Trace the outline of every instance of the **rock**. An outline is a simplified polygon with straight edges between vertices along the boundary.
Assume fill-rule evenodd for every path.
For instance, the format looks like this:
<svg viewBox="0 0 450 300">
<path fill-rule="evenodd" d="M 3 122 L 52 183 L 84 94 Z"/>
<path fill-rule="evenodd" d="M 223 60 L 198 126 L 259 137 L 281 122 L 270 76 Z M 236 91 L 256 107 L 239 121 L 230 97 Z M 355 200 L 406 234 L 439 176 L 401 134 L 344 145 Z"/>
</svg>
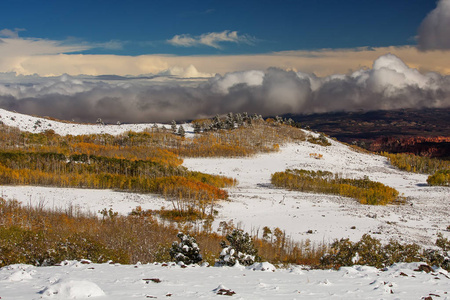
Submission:
<svg viewBox="0 0 450 300">
<path fill-rule="evenodd" d="M 218 295 L 221 295 L 232 296 L 236 293 L 230 289 L 229 289 L 221 284 L 218 287 L 212 291 Z"/>
<path fill-rule="evenodd" d="M 417 270 L 416 268 L 414 271 L 418 272 L 425 271 L 423 272 L 429 273 L 433 271 L 432 267 L 428 265 L 424 264 L 420 265 Z"/>
<path fill-rule="evenodd" d="M 162 281 L 158 278 L 150 278 L 148 279 L 142 279 L 148 284 L 150 282 L 159 283 Z"/>
</svg>

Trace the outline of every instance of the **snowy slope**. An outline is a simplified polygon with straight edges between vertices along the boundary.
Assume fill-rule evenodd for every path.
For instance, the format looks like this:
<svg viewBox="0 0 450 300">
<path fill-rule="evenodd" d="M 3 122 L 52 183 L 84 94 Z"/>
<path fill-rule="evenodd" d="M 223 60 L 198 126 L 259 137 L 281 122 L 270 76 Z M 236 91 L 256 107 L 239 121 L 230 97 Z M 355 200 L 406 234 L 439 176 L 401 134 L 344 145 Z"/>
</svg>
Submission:
<svg viewBox="0 0 450 300">
<path fill-rule="evenodd" d="M 233 220 L 234 224 L 253 232 L 265 226 L 281 228 L 296 240 L 308 239 L 319 242 L 345 237 L 357 240 L 364 232 L 386 241 L 391 238 L 410 242 L 414 241 L 429 247 L 434 243 L 436 232 L 449 236 L 445 229 L 450 223 L 450 193 L 448 188 L 426 186 L 426 176 L 397 170 L 390 166 L 384 157 L 356 152 L 333 140 L 332 146 L 324 147 L 304 142 L 285 145 L 276 153 L 258 155 L 251 158 L 227 159 L 220 158 L 200 159 L 185 159 L 184 165 L 190 169 L 238 178 L 239 184 L 229 190 L 230 201 L 222 203 L 214 227 L 221 221 Z M 344 267 L 339 270 L 305 270 L 297 266 L 272 272 L 270 264 L 255 266 L 255 270 L 239 267 L 182 267 L 172 264 L 125 265 L 109 264 L 90 264 L 85 262 L 67 261 L 60 266 L 38 267 L 26 265 L 11 265 L 0 269 L 0 299 L 150 299 L 154 298 L 193 299 L 211 299 L 224 297 L 216 293 L 221 289 L 234 291 L 233 299 L 418 299 L 428 297 L 435 299 L 450 299 L 450 275 L 440 268 L 429 273 L 415 271 L 420 263 L 396 264 L 384 270 L 364 266 Z M 292 192 L 274 188 L 270 183 L 270 174 L 287 168 L 322 169 L 355 178 L 365 176 L 396 188 L 408 198 L 407 205 L 373 206 L 361 205 L 354 200 L 342 197 Z M 9 199 L 17 199 L 28 205 L 37 205 L 55 209 L 65 209 L 70 206 L 93 212 L 110 207 L 125 214 L 138 205 L 144 208 L 159 208 L 170 204 L 158 196 L 99 190 L 0 186 L 0 196 Z M 105 133 L 118 134 L 131 130 L 139 131 L 152 126 L 152 124 L 110 126 L 61 123 L 0 110 L 0 120 L 5 124 L 33 132 L 52 129 L 59 134 Z M 319 160 L 310 157 L 309 153 L 321 153 L 324 157 Z M 160 279 L 159 284 L 150 279 Z M 262 268 L 270 270 L 263 273 Z"/>
<path fill-rule="evenodd" d="M 262 227 L 267 226 L 280 228 L 297 241 L 307 239 L 317 242 L 330 242 L 337 238 L 348 237 L 353 240 L 358 240 L 364 233 L 371 233 L 379 239 L 386 241 L 392 238 L 407 242 L 416 242 L 428 247 L 434 243 L 438 231 L 448 237 L 450 233 L 445 230 L 450 224 L 450 189 L 445 187 L 430 187 L 426 185 L 426 175 L 410 173 L 397 170 L 391 166 L 384 157 L 357 152 L 340 143 L 331 140 L 332 146 L 324 147 L 306 142 L 284 145 L 279 152 L 259 155 L 249 158 L 214 158 L 184 159 L 184 165 L 190 169 L 237 178 L 239 183 L 236 187 L 229 189 L 230 201 L 221 202 L 218 216 L 214 224 L 215 230 L 221 221 L 230 221 L 249 232 L 262 234 Z M 352 199 L 335 196 L 293 192 L 275 188 L 270 184 L 270 177 L 272 173 L 285 170 L 287 168 L 298 168 L 316 170 L 325 170 L 341 174 L 346 177 L 359 178 L 366 176 L 375 181 L 379 181 L 400 191 L 409 200 L 406 205 L 373 206 L 361 205 Z M 116 192 L 109 190 L 66 189 L 58 188 L 2 186 L 0 190 L 0 196 L 9 199 L 16 199 L 25 204 L 64 209 L 71 206 L 95 212 L 107 207 L 126 214 L 139 205 L 146 209 L 158 209 L 162 206 L 171 206 L 159 196 Z M 108 132 L 112 134 L 118 134 L 131 129 L 139 131 L 152 126 L 152 124 L 124 125 L 84 125 L 64 123 L 41 119 L 41 127 L 33 128 L 38 118 L 0 110 L 0 118 L 5 124 L 37 132 L 50 128 L 61 134 L 75 134 Z M 309 153 L 318 153 L 323 155 L 322 159 L 311 158 Z"/>
<path fill-rule="evenodd" d="M 305 142 L 285 146 L 276 154 L 262 154 L 252 158 L 232 159 L 211 158 L 207 159 L 185 159 L 184 165 L 190 169 L 238 178 L 240 184 L 235 188 L 229 190 L 232 203 L 222 203 L 221 215 L 223 220 L 234 219 L 234 223 L 240 222 L 248 230 L 256 230 L 264 226 L 279 227 L 296 240 L 307 238 L 314 241 L 331 241 L 337 238 L 348 237 L 355 241 L 365 233 L 373 233 L 378 238 L 385 240 L 393 238 L 409 242 L 413 241 L 422 244 L 434 243 L 436 231 L 445 231 L 450 224 L 450 189 L 445 187 L 431 187 L 426 185 L 427 175 L 409 173 L 397 170 L 390 165 L 385 157 L 357 152 L 340 143 L 330 140 L 333 146 L 325 147 Z M 293 192 L 275 188 L 270 184 L 270 176 L 275 172 L 282 171 L 289 168 L 330 171 L 351 178 L 361 178 L 366 175 L 371 179 L 395 188 L 408 199 L 407 205 L 369 206 L 360 204 L 352 199 L 342 197 Z M 310 158 L 309 153 L 319 153 L 323 155 L 322 159 Z M 307 234 L 310 229 L 313 234 Z"/>
<path fill-rule="evenodd" d="M 269 271 L 261 271 L 261 266 L 255 266 L 257 270 L 248 269 L 241 267 L 208 267 L 190 266 L 185 268 L 172 264 L 166 266 L 162 264 L 134 265 L 100 264 L 85 264 L 74 261 L 65 261 L 61 266 L 45 267 L 35 267 L 27 265 L 12 265 L 0 269 L 0 299 L 83 299 L 87 298 L 119 300 L 134 299 L 224 299 L 216 293 L 221 289 L 235 292 L 232 299 L 413 299 L 420 299 L 430 296 L 434 299 L 450 299 L 450 281 L 448 273 L 440 268 L 429 273 L 415 271 L 421 263 L 397 264 L 382 271 L 371 267 L 362 266 L 344 267 L 337 271 L 331 270 L 304 270 L 299 267 Z M 262 267 L 271 266 L 266 263 Z"/>
<path fill-rule="evenodd" d="M 35 133 L 45 132 L 47 130 L 54 130 L 56 134 L 63 135 L 102 134 L 118 135 L 130 131 L 140 132 L 146 129 L 151 129 L 154 123 L 110 125 L 68 123 L 55 121 L 44 118 L 35 117 L 8 111 L 0 108 L 0 122 L 9 126 L 18 127 L 20 130 Z M 183 124 L 184 129 L 186 130 L 187 136 L 192 133 L 192 127 L 188 124 Z M 157 124 L 159 127 L 164 126 L 170 129 L 170 125 Z"/>
</svg>

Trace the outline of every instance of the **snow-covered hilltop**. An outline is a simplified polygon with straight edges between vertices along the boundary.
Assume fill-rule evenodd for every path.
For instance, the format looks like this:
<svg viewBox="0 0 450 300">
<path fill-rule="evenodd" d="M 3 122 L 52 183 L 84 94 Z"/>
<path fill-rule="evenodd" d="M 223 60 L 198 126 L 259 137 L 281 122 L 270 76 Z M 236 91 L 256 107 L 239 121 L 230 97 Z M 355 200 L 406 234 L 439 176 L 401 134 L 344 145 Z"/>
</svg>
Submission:
<svg viewBox="0 0 450 300">
<path fill-rule="evenodd" d="M 98 124 L 82 124 L 56 121 L 46 118 L 36 117 L 0 109 L 0 122 L 8 126 L 17 127 L 22 131 L 26 131 L 34 133 L 40 133 L 49 130 L 53 130 L 56 134 L 63 135 L 105 134 L 118 135 L 130 131 L 140 132 L 146 129 L 150 129 L 155 125 L 154 123 L 130 124 L 125 124 L 115 125 L 110 124 L 106 125 Z M 155 124 L 160 127 L 164 125 L 160 124 Z M 188 125 L 183 125 L 188 127 L 184 129 L 190 129 Z M 168 129 L 171 125 L 165 125 Z"/>
</svg>

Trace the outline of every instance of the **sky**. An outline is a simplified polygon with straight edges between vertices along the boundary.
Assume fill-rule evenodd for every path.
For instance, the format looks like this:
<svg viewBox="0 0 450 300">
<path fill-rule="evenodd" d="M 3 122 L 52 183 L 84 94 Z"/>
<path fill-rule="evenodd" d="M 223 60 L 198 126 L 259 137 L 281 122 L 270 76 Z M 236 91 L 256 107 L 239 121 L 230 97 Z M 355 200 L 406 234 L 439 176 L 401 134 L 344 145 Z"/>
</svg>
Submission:
<svg viewBox="0 0 450 300">
<path fill-rule="evenodd" d="M 36 114 L 54 111 L 53 116 L 84 121 L 91 120 L 92 116 L 70 113 L 75 105 L 90 105 L 93 114 L 102 115 L 109 121 L 119 118 L 121 110 L 110 112 L 112 98 L 122 108 L 133 107 L 122 121 L 128 122 L 148 120 L 189 119 L 242 109 L 258 111 L 252 107 L 259 105 L 261 114 L 326 112 L 339 110 L 382 109 L 423 106 L 440 107 L 450 106 L 445 84 L 450 74 L 450 0 L 378 0 L 338 0 L 180 1 L 135 1 L 97 0 L 63 1 L 3 0 L 0 16 L 0 107 Z M 183 107 L 188 103 L 209 107 L 188 113 Z M 345 92 L 339 103 L 323 99 L 337 92 Z M 288 84 L 273 74 L 294 75 L 295 82 Z M 371 98 L 381 98 L 375 108 L 363 94 L 376 94 Z M 409 96 L 409 89 L 416 89 L 414 101 L 401 100 Z M 324 91 L 326 84 L 339 80 L 338 87 Z M 230 101 L 228 96 L 239 89 L 239 101 Z M 376 61 L 388 61 L 382 69 L 376 70 Z M 164 117 L 154 111 L 168 108 Z M 387 69 L 390 80 L 383 79 Z M 296 81 L 307 81 L 306 87 Z M 101 113 L 102 109 L 109 109 L 107 113 Z"/>
<path fill-rule="evenodd" d="M 380 0 L 376 1 L 362 0 L 298 0 L 218 1 L 214 0 L 192 1 L 134 1 L 96 0 L 64 1 L 4 0 L 0 14 L 2 27 L 12 30 L 18 28 L 17 34 L 24 38 L 39 38 L 89 47 L 81 53 L 90 54 L 141 55 L 152 54 L 195 55 L 254 54 L 293 50 L 306 50 L 330 48 L 382 47 L 412 45 L 420 23 L 435 6 L 434 0 Z M 208 40 L 199 38 L 210 34 L 224 34 Z"/>
</svg>

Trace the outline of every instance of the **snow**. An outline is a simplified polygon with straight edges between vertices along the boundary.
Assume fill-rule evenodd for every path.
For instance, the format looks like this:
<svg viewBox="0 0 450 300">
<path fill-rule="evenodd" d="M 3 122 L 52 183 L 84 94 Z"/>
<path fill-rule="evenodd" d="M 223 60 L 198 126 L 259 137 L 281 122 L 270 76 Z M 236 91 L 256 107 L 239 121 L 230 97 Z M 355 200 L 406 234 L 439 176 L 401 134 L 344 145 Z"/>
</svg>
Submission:
<svg viewBox="0 0 450 300">
<path fill-rule="evenodd" d="M 314 270 L 302 269 L 300 273 L 288 268 L 265 272 L 252 266 L 247 268 L 235 267 L 201 267 L 195 264 L 184 268 L 176 264 L 144 264 L 130 265 L 108 264 L 84 264 L 74 261 L 70 261 L 58 266 L 45 267 L 21 266 L 31 273 L 32 278 L 21 281 L 13 281 L 0 280 L 0 299 L 84 299 L 88 298 L 117 300 L 154 298 L 187 299 L 211 299 L 222 296 L 216 294 L 221 290 L 228 290 L 236 293 L 231 297 L 239 299 L 418 299 L 432 295 L 439 295 L 441 299 L 450 299 L 449 292 L 450 279 L 445 271 L 437 269 L 430 273 L 415 271 L 421 263 L 397 264 L 383 270 L 361 266 L 345 267 L 338 270 Z M 9 266 L 0 269 L 0 278 L 8 277 L 18 270 Z M 260 266 L 270 266 L 264 263 Z"/>
<path fill-rule="evenodd" d="M 55 133 L 61 135 L 73 135 L 96 134 L 104 134 L 119 135 L 130 131 L 139 132 L 146 130 L 151 130 L 155 123 L 131 124 L 110 125 L 92 124 L 82 124 L 56 121 L 45 118 L 36 117 L 0 109 L 0 122 L 8 126 L 17 127 L 22 131 L 26 131 L 34 133 L 41 133 L 50 130 L 54 130 Z M 193 135 L 193 127 L 189 124 L 181 124 L 186 132 L 186 137 Z M 172 126 L 168 124 L 155 124 L 160 128 L 163 126 L 169 130 Z"/>
<path fill-rule="evenodd" d="M 222 221 L 231 222 L 250 233 L 262 235 L 262 229 L 265 225 L 272 229 L 278 227 L 296 241 L 309 240 L 316 243 L 329 242 L 341 238 L 349 238 L 354 241 L 359 240 L 363 234 L 370 233 L 385 242 L 392 238 L 404 242 L 415 242 L 428 247 L 434 243 L 437 232 L 442 232 L 446 238 L 450 233 L 446 230 L 450 223 L 450 189 L 446 187 L 431 187 L 426 185 L 427 175 L 404 172 L 396 169 L 390 165 L 385 157 L 372 154 L 360 153 L 340 143 L 330 139 L 331 146 L 326 147 L 306 142 L 293 143 L 282 146 L 278 153 L 261 154 L 248 158 L 184 158 L 184 166 L 190 169 L 212 174 L 224 175 L 238 179 L 238 186 L 228 189 L 231 201 L 223 201 L 217 206 L 219 213 L 212 226 L 216 230 Z M 270 177 L 274 172 L 283 171 L 288 168 L 329 171 L 351 178 L 361 178 L 367 176 L 372 180 L 381 182 L 398 190 L 407 200 L 406 205 L 371 206 L 358 204 L 355 200 L 337 196 L 295 192 L 273 187 L 270 182 Z M 158 209 L 172 205 L 157 195 L 126 193 L 108 190 L 72 189 L 26 186 L 0 186 L 0 195 L 6 199 L 16 199 L 27 205 L 37 205 L 52 209 L 63 209 L 75 208 L 96 213 L 106 207 L 126 215 L 137 206 L 147 209 Z M 24 115 L 0 109 L 0 118 L 5 124 L 34 132 L 41 132 L 50 127 L 60 134 L 110 133 L 116 135 L 129 130 L 141 131 L 153 124 L 98 125 L 83 125 L 59 122 Z M 321 159 L 312 158 L 309 153 L 317 153 L 323 155 Z M 41 121 L 41 127 L 33 128 L 37 120 Z M 305 131 L 305 133 L 318 136 L 317 134 Z M 190 125 L 182 125 L 186 128 L 192 129 Z"/>
<path fill-rule="evenodd" d="M 296 240 L 308 239 L 315 242 L 330 242 L 337 238 L 349 238 L 356 241 L 365 233 L 371 233 L 384 241 L 394 238 L 406 242 L 416 242 L 423 245 L 434 244 L 437 232 L 445 232 L 450 223 L 450 190 L 446 187 L 431 187 L 426 185 L 427 175 L 410 173 L 398 170 L 391 166 L 385 157 L 358 152 L 331 139 L 332 146 L 324 147 L 306 142 L 284 145 L 278 153 L 261 154 L 251 158 L 236 158 L 232 159 L 214 158 L 189 158 L 184 160 L 184 166 L 192 170 L 228 176 L 239 179 L 237 187 L 229 189 L 230 201 L 220 203 L 220 215 L 215 222 L 234 220 L 234 224 L 254 233 L 258 230 L 261 235 L 263 226 L 278 227 Z M 340 174 L 344 177 L 361 178 L 365 176 L 397 189 L 407 200 L 406 205 L 371 206 L 360 204 L 352 199 L 336 196 L 289 191 L 273 187 L 270 182 L 271 174 L 293 168 L 313 170 L 325 170 Z M 310 157 L 309 153 L 323 153 L 323 159 L 317 159 Z"/>
<path fill-rule="evenodd" d="M 89 281 L 83 280 L 75 280 L 61 279 L 47 287 L 39 293 L 43 295 L 43 298 L 72 299 L 79 299 L 93 297 L 105 296 L 105 293 L 94 283 Z"/>
<path fill-rule="evenodd" d="M 279 228 L 296 241 L 331 242 L 335 239 L 346 238 L 356 241 L 366 232 L 385 242 L 392 238 L 402 242 L 415 242 L 431 248 L 439 231 L 449 238 L 449 232 L 445 230 L 450 224 L 450 189 L 445 187 L 431 187 L 426 185 L 426 175 L 409 173 L 393 168 L 384 157 L 357 152 L 340 143 L 331 140 L 332 146 L 325 147 L 305 142 L 283 145 L 279 152 L 259 155 L 249 158 L 190 158 L 184 160 L 184 166 L 192 170 L 238 178 L 238 186 L 228 189 L 230 200 L 217 204 L 218 214 L 212 228 L 217 229 L 221 221 L 231 221 L 244 230 L 262 236 L 262 227 Z M 78 299 L 96 297 L 100 299 L 120 299 L 159 298 L 190 299 L 223 297 L 215 293 L 221 289 L 233 291 L 237 299 L 418 299 L 429 296 L 449 299 L 450 278 L 446 271 L 439 270 L 429 273 L 415 271 L 421 263 L 397 264 L 382 271 L 372 267 L 362 266 L 344 267 L 338 270 L 310 270 L 297 266 L 279 270 L 267 263 L 258 263 L 246 268 L 240 265 L 229 267 L 190 266 L 185 268 L 175 264 L 120 265 L 116 264 L 91 264 L 71 261 L 50 267 L 37 267 L 26 265 L 12 265 L 0 269 L 0 299 L 7 299 Z M 329 171 L 353 178 L 367 177 L 398 189 L 408 201 L 403 205 L 373 206 L 362 205 L 352 199 L 342 197 L 289 191 L 273 187 L 270 183 L 271 174 L 289 168 Z M 0 196 L 6 199 L 17 199 L 24 204 L 62 210 L 75 209 L 96 213 L 104 208 L 110 208 L 126 215 L 138 205 L 145 209 L 157 209 L 172 205 L 157 195 L 126 193 L 109 190 L 72 189 L 26 186 L 0 186 Z M 51 129 L 60 134 L 108 133 L 116 135 L 131 130 L 138 132 L 150 127 L 154 124 L 86 125 L 63 123 L 0 110 L 0 119 L 4 124 L 32 132 L 40 132 Z M 310 152 L 324 155 L 321 159 L 312 158 Z M 189 136 L 193 134 L 191 126 L 184 124 Z M 159 278 L 162 282 L 156 283 L 145 278 Z"/>
</svg>

